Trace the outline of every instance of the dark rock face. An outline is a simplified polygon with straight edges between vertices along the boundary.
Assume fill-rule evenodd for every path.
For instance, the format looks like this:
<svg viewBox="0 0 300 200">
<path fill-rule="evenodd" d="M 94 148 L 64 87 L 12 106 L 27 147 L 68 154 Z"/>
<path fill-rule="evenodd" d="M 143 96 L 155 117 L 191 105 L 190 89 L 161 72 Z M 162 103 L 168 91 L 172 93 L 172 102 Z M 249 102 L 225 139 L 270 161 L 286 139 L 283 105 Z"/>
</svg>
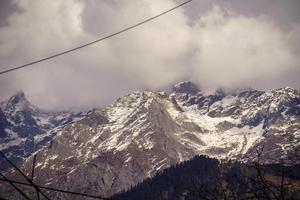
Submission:
<svg viewBox="0 0 300 200">
<path fill-rule="evenodd" d="M 93 126 L 102 125 L 100 124 L 105 124 L 109 123 L 109 120 L 96 110 L 95 109 L 93 110 L 88 113 L 87 114 L 81 121 L 81 123 L 83 123 L 84 124 L 92 127 Z"/>
<path fill-rule="evenodd" d="M 1 109 L 0 107 L 0 138 L 2 138 L 3 139 L 7 137 L 7 133 L 5 131 L 6 128 L 10 126 L 10 125 L 7 120 L 2 110 Z"/>
<path fill-rule="evenodd" d="M 182 82 L 174 86 L 172 92 L 175 93 L 193 94 L 197 94 L 199 91 L 200 93 L 200 91 L 196 85 L 191 82 L 187 81 L 183 82 Z"/>
<path fill-rule="evenodd" d="M 19 92 L 7 101 L 0 104 L 0 150 L 9 155 L 11 160 L 16 163 L 18 163 L 29 156 L 52 140 L 58 130 L 54 131 L 53 130 L 71 122 L 76 118 L 81 116 L 81 114 L 75 114 L 68 112 L 58 112 L 58 113 L 43 111 L 32 105 L 30 103 L 26 98 L 24 92 Z M 2 157 L 0 159 L 0 170 L 4 170 L 9 167 L 8 163 L 4 161 Z"/>
<path fill-rule="evenodd" d="M 202 113 L 205 113 L 209 111 L 209 107 L 214 103 L 223 99 L 225 95 L 225 93 L 220 89 L 216 90 L 214 94 L 206 96 L 202 94 L 200 90 L 197 87 L 197 86 L 190 82 L 183 82 L 178 84 L 173 88 L 173 93 L 176 97 L 177 100 L 183 102 L 184 107 L 185 106 L 191 106 L 196 105 L 198 109 L 202 111 Z"/>
<path fill-rule="evenodd" d="M 69 190 L 84 192 L 97 195 L 108 196 L 120 191 L 125 190 L 160 171 L 175 164 L 191 158 L 196 155 L 203 154 L 220 159 L 234 159 L 247 162 L 256 158 L 257 149 L 264 147 L 266 151 L 261 158 L 264 163 L 275 162 L 290 155 L 295 149 L 299 148 L 300 141 L 299 90 L 288 88 L 284 88 L 267 92 L 262 92 L 250 89 L 236 94 L 225 94 L 221 89 L 210 95 L 205 95 L 193 84 L 189 82 L 184 82 L 175 86 L 172 93 L 168 96 L 153 92 L 133 92 L 104 108 L 93 109 L 76 121 L 68 115 L 60 114 L 41 119 L 43 112 L 29 106 L 31 111 L 26 118 L 22 108 L 16 112 L 12 109 L 5 109 L 8 123 L 21 125 L 23 123 L 16 123 L 11 116 L 21 115 L 20 119 L 34 119 L 35 122 L 28 120 L 32 127 L 37 127 L 43 133 L 32 131 L 20 145 L 12 145 L 9 150 L 17 155 L 22 155 L 20 148 L 32 153 L 32 147 L 41 144 L 38 149 L 38 161 L 36 169 L 37 181 L 38 183 Z M 32 156 L 22 164 L 24 171 L 30 173 L 32 162 Z M 68 199 L 64 195 L 54 194 L 53 199 Z M 35 142 L 40 134 L 47 135 L 39 142 Z M 51 141 L 46 146 L 44 141 Z M 46 121 L 52 123 L 40 123 Z"/>
</svg>

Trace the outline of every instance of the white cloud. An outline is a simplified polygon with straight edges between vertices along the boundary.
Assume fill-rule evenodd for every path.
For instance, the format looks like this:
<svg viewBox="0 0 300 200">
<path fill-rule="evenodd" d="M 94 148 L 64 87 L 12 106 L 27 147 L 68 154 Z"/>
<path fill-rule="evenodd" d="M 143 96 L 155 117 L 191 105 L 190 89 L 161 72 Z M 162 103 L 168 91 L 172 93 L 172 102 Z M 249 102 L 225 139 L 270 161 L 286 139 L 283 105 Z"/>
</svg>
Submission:
<svg viewBox="0 0 300 200">
<path fill-rule="evenodd" d="M 81 13 L 83 6 L 78 2 L 74 0 L 56 1 L 23 0 L 17 0 L 16 3 L 23 11 L 19 13 L 15 13 L 9 18 L 8 22 L 10 25 L 0 29 L 0 39 L 2 43 L 0 50 L 1 57 L 13 54 L 18 54 L 18 56 L 25 55 L 20 59 L 29 58 L 36 59 L 37 57 L 42 56 L 46 53 L 53 53 L 59 49 L 69 47 L 82 33 L 80 13 Z"/>
<path fill-rule="evenodd" d="M 185 53 L 189 51 L 191 35 L 191 29 L 187 23 L 187 18 L 180 9 L 172 13 L 128 32 L 113 39 L 108 41 L 109 45 L 109 56 L 113 56 L 113 60 L 109 65 L 119 68 L 123 72 L 134 78 L 139 84 L 153 88 L 157 88 L 169 83 L 169 82 L 182 76 L 185 71 L 182 67 L 182 61 L 185 57 Z M 99 11 L 98 19 L 105 19 L 104 26 L 100 26 L 96 28 L 91 24 L 85 27 L 93 33 L 104 32 L 103 29 L 107 31 L 112 32 L 143 20 L 153 16 L 176 5 L 171 1 L 158 1 L 160 0 L 151 1 L 147 0 L 137 1 L 130 0 L 122 3 L 115 3 L 120 1 L 109 2 L 105 1 L 101 2 L 97 1 L 97 7 L 93 4 L 91 9 Z M 88 16 L 91 12 L 87 12 L 84 19 L 86 21 L 91 22 L 95 15 Z"/>
<path fill-rule="evenodd" d="M 64 108 L 71 106 L 79 107 L 84 106 L 97 105 L 110 102 L 119 96 L 134 89 L 157 88 L 163 86 L 176 79 L 180 78 L 185 71 L 182 67 L 185 54 L 189 50 L 190 28 L 187 24 L 187 18 L 179 8 L 175 12 L 111 39 L 89 47 L 74 53 L 43 63 L 26 70 L 21 70 L 15 73 L 14 82 L 15 87 L 23 89 L 29 98 L 42 107 L 52 108 Z M 136 2 L 132 0 L 124 2 L 116 1 L 80 1 L 72 0 L 64 1 L 48 2 L 42 1 L 19 1 L 18 5 L 25 11 L 12 16 L 9 20 L 11 25 L 0 30 L 1 40 L 6 46 L 0 47 L 3 60 L 13 61 L 9 57 L 13 54 L 16 59 L 12 64 L 16 64 L 55 53 L 114 32 L 164 11 L 175 5 L 173 1 L 145 0 Z"/>
<path fill-rule="evenodd" d="M 191 23 L 182 8 L 151 22 L 123 34 L 81 50 L 7 75 L 0 79 L 0 90 L 4 97 L 16 90 L 24 90 L 30 100 L 41 107 L 51 109 L 86 108 L 106 104 L 132 90 L 155 89 L 161 88 L 169 84 L 189 77 L 203 87 L 234 87 L 244 85 L 253 85 L 252 83 L 267 76 L 273 79 L 280 78 L 283 72 L 287 78 L 287 71 L 300 67 L 295 53 L 291 53 L 291 41 L 296 39 L 295 31 L 288 34 L 277 27 L 263 17 L 251 18 L 235 14 L 233 12 L 216 7 Z M 0 28 L 0 54 L 1 66 L 12 66 L 50 55 L 93 40 L 119 30 L 166 10 L 176 4 L 171 0 L 143 0 L 139 1 L 131 0 L 126 1 L 112 0 L 91 0 L 87 1 L 75 0 L 42 1 L 36 0 L 20 0 L 16 1 L 23 12 L 14 13 L 8 20 L 11 25 Z"/>
<path fill-rule="evenodd" d="M 251 18 L 235 14 L 222 10 L 216 5 L 206 16 L 200 18 L 193 31 L 195 44 L 197 49 L 194 59 L 195 74 L 192 78 L 205 87 L 235 87 L 248 86 L 256 80 L 263 78 L 280 78 L 281 74 L 294 68 L 300 66 L 297 57 L 292 54 L 288 42 L 288 38 L 286 34 L 265 18 L 261 17 L 255 18 Z"/>
</svg>

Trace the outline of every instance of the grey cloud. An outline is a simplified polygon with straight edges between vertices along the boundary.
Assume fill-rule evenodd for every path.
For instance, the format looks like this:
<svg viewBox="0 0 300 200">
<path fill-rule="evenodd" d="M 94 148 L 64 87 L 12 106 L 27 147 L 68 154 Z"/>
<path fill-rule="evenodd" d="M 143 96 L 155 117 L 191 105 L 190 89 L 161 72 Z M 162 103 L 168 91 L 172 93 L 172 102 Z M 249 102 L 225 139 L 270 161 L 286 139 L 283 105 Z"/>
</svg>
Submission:
<svg viewBox="0 0 300 200">
<path fill-rule="evenodd" d="M 32 102 L 46 109 L 81 109 L 96 106 L 102 106 L 131 91 L 148 89 L 155 90 L 163 89 L 178 81 L 190 79 L 196 82 L 203 88 L 249 86 L 265 89 L 285 86 L 300 87 L 300 81 L 294 75 L 299 72 L 299 48 L 294 44 L 298 41 L 299 24 L 294 17 L 295 13 L 291 12 L 291 16 L 274 15 L 282 20 L 273 19 L 271 13 L 254 12 L 255 8 L 243 11 L 242 3 L 237 1 L 214 1 L 215 5 L 219 5 L 219 10 L 214 9 L 210 0 L 197 1 L 168 15 L 111 39 L 70 54 L 0 77 L 0 100 L 4 99 L 16 91 L 23 90 Z M 7 17 L 10 26 L 0 27 L 0 54 L 1 70 L 8 66 L 13 66 L 61 51 L 93 40 L 119 30 L 163 11 L 175 5 L 173 0 L 143 0 L 139 1 L 131 0 L 126 1 L 108 0 L 101 1 L 95 0 L 84 1 L 80 0 L 43 1 L 35 0 L 20 0 L 15 2 L 24 11 Z M 280 26 L 286 19 L 290 19 L 288 29 Z M 256 2 L 255 6 L 259 7 L 262 3 Z M 282 5 L 275 2 L 275 8 Z M 201 11 L 201 15 L 196 14 Z"/>
<path fill-rule="evenodd" d="M 210 10 L 215 4 L 219 5 L 224 8 L 228 9 L 236 13 L 241 14 L 245 16 L 252 17 L 256 17 L 262 15 L 264 15 L 271 19 L 278 24 L 281 28 L 286 29 L 291 28 L 292 25 L 296 23 L 300 23 L 300 1 L 298 0 L 252 0 L 248 1 L 242 0 L 213 0 L 215 1 L 207 0 L 200 0 L 195 3 L 195 2 L 191 5 L 186 6 L 186 14 L 193 20 L 197 19 L 205 14 L 207 10 Z M 181 2 L 181 0 L 176 0 L 176 2 Z"/>
<path fill-rule="evenodd" d="M 22 11 L 17 5 L 14 1 L 10 0 L 4 0 L 0 1 L 0 27 L 4 26 L 8 26 L 9 24 L 7 20 L 8 17 L 13 14 L 17 12 L 18 13 L 22 12 Z"/>
<path fill-rule="evenodd" d="M 289 36 L 279 28 L 271 23 L 267 20 L 259 18 L 249 18 L 245 16 L 222 10 L 219 6 L 215 6 L 211 12 L 201 18 L 195 26 L 194 35 L 198 50 L 195 56 L 195 71 L 193 79 L 202 85 L 208 87 L 225 87 L 230 88 L 251 85 L 255 81 L 263 77 L 268 77 L 268 79 L 278 79 L 285 73 L 299 68 L 299 59 L 291 51 L 289 45 Z"/>
</svg>

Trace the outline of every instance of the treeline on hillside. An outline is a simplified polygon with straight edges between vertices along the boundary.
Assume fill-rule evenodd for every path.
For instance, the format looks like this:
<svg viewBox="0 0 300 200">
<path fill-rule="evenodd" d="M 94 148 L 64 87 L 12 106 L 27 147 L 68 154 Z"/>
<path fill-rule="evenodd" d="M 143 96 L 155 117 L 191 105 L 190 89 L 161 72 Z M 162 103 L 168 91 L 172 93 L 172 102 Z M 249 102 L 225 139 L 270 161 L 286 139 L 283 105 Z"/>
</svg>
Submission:
<svg viewBox="0 0 300 200">
<path fill-rule="evenodd" d="M 218 160 L 202 156 L 197 156 L 192 159 L 181 163 L 164 170 L 152 178 L 149 178 L 125 192 L 125 191 L 111 197 L 116 200 L 163 200 L 168 199 L 177 200 L 220 199 L 300 199 L 300 165 L 295 165 L 287 166 L 283 164 L 261 165 L 254 163 L 247 165 L 235 162 L 220 163 Z"/>
</svg>

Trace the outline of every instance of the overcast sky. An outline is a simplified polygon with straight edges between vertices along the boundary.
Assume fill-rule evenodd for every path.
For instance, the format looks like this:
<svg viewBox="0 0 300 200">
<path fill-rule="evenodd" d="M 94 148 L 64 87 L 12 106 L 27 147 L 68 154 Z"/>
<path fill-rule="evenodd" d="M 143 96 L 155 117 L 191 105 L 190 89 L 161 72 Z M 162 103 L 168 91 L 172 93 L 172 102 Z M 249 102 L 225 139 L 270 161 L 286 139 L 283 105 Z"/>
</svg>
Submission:
<svg viewBox="0 0 300 200">
<path fill-rule="evenodd" d="M 300 0 L 294 0 L 195 0 L 185 6 L 165 16 L 118 36 L 73 53 L 14 72 L 0 75 L 0 101 L 19 91 L 24 91 L 28 99 L 40 107 L 51 110 L 82 109 L 105 105 L 131 91 L 138 90 L 162 90 L 182 80 L 191 80 L 204 90 L 211 90 L 220 87 L 230 89 L 249 87 L 265 90 L 288 86 L 300 89 Z M 114 32 L 164 11 L 181 2 L 180 0 L 26 0 L 0 0 L 0 71 L 54 54 L 96 39 Z"/>
</svg>

